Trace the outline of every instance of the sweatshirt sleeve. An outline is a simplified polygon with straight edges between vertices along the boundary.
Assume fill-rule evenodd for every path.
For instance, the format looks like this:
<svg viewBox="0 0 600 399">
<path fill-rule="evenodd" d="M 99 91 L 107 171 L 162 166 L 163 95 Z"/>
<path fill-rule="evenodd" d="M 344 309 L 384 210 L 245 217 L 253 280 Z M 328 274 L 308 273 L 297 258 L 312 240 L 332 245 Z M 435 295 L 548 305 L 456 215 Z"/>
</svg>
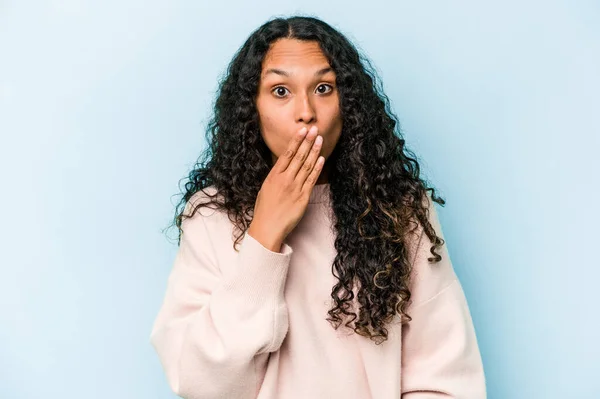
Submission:
<svg viewBox="0 0 600 399">
<path fill-rule="evenodd" d="M 204 216 L 198 212 L 193 217 L 183 220 L 181 240 L 168 280 L 163 303 L 154 323 L 149 341 L 157 352 L 168 382 L 174 393 L 181 397 L 191 399 L 232 398 L 255 398 L 263 376 L 257 375 L 254 362 L 257 356 L 267 357 L 269 353 L 278 350 L 288 331 L 288 315 L 284 295 L 284 288 L 292 250 L 287 244 L 283 244 L 281 253 L 270 251 L 247 233 L 240 245 L 235 264 L 230 272 L 222 274 L 217 262 L 218 253 L 214 249 Z"/>
<path fill-rule="evenodd" d="M 486 385 L 482 361 L 471 316 L 463 290 L 453 268 L 446 245 L 435 250 L 443 259 L 436 263 L 429 263 L 427 257 L 434 257 L 430 250 L 432 244 L 427 235 L 422 234 L 416 255 L 413 270 L 415 274 L 412 288 L 413 302 L 407 309 L 407 313 L 412 317 L 412 321 L 402 327 L 403 348 L 402 353 L 402 399 L 486 399 Z M 430 205 L 430 221 L 438 236 L 444 238 L 434 205 Z"/>
</svg>

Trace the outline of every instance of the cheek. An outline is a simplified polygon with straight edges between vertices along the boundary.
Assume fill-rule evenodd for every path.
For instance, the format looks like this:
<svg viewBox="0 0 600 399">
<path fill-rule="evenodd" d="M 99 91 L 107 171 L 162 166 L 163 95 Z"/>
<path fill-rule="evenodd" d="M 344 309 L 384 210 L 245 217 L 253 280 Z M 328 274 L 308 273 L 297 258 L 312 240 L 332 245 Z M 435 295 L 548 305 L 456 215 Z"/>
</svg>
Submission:
<svg viewBox="0 0 600 399">
<path fill-rule="evenodd" d="M 266 112 L 259 113 L 261 134 L 266 144 L 271 151 L 278 156 L 286 150 L 288 143 L 291 138 L 283 127 L 286 126 L 285 121 L 281 114 L 276 112 Z"/>
<path fill-rule="evenodd" d="M 323 120 L 321 121 L 326 123 L 327 129 L 335 129 L 336 126 L 340 124 L 341 117 L 339 105 L 337 98 L 336 99 L 332 99 L 326 103 L 323 104 L 319 113 L 319 118 Z"/>
<path fill-rule="evenodd" d="M 331 144 L 335 145 L 340 134 L 341 133 L 342 123 L 341 115 L 340 114 L 338 106 L 330 108 L 327 113 L 326 118 L 327 123 L 326 128 L 328 138 Z"/>
</svg>

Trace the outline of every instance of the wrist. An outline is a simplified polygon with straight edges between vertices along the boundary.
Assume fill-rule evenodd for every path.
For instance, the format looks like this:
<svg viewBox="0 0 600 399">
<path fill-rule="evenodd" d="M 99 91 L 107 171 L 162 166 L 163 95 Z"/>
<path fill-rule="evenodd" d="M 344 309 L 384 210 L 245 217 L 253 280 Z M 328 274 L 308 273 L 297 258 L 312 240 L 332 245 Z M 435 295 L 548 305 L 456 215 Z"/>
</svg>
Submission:
<svg viewBox="0 0 600 399">
<path fill-rule="evenodd" d="M 284 241 L 277 234 L 269 233 L 267 229 L 264 229 L 251 223 L 247 233 L 250 235 L 264 247 L 269 250 L 273 252 L 281 252 L 281 247 Z"/>
</svg>

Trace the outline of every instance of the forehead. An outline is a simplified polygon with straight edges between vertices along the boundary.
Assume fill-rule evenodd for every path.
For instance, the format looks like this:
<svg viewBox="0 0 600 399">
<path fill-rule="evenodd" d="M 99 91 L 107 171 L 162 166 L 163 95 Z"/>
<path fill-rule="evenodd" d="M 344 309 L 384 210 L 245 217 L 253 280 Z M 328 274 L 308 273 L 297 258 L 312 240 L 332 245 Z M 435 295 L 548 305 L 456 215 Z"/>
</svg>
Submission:
<svg viewBox="0 0 600 399">
<path fill-rule="evenodd" d="M 324 67 L 330 64 L 319 46 L 318 42 L 314 41 L 302 41 L 294 39 L 279 39 L 273 43 L 265 56 L 262 66 L 263 70 L 273 67 L 285 68 L 290 70 L 300 68 Z"/>
</svg>

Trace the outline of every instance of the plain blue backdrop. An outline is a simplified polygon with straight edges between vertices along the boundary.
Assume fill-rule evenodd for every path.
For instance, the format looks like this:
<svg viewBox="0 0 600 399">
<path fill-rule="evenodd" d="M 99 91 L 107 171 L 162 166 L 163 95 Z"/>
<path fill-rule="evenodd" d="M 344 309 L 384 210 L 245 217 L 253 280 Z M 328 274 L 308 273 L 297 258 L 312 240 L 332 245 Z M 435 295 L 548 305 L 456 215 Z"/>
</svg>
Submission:
<svg viewBox="0 0 600 399">
<path fill-rule="evenodd" d="M 152 323 L 161 304 L 175 252 L 174 231 L 163 233 L 173 215 L 179 184 L 205 145 L 203 132 L 219 77 L 250 32 L 271 17 L 298 13 L 320 17 L 347 35 L 373 62 L 402 125 L 409 147 L 417 153 L 426 175 L 448 202 L 438 209 L 451 257 L 469 302 L 486 371 L 489 399 L 600 399 L 599 223 L 600 65 L 600 4 L 594 1 L 398 1 L 260 1 L 101 1 L 4 1 L 0 3 L 0 177 L 2 182 L 0 276 L 0 399 L 57 398 L 172 398 L 158 359 L 149 342 Z"/>
</svg>

